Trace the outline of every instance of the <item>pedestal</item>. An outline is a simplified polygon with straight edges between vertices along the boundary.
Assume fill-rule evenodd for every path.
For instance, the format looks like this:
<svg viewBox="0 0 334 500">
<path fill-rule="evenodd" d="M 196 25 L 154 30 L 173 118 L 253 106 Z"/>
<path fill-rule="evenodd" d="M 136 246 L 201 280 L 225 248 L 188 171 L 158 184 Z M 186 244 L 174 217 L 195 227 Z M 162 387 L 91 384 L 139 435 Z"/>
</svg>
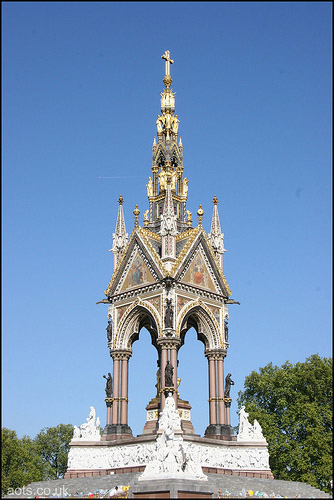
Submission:
<svg viewBox="0 0 334 500">
<path fill-rule="evenodd" d="M 103 434 L 101 438 L 102 441 L 114 441 L 114 440 L 118 441 L 120 440 L 127 439 L 132 436 L 132 431 L 130 427 L 126 424 L 111 424 L 105 426 Z"/>
</svg>

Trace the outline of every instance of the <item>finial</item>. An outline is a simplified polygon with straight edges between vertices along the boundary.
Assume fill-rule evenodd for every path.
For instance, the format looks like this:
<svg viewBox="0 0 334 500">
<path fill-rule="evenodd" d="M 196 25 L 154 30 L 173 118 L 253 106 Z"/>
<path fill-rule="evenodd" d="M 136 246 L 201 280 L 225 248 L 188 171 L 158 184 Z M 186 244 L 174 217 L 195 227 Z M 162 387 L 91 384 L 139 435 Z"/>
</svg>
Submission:
<svg viewBox="0 0 334 500">
<path fill-rule="evenodd" d="M 181 137 L 180 138 L 179 143 L 179 147 L 182 148 L 183 147 Z"/>
<path fill-rule="evenodd" d="M 192 225 L 192 212 L 188 210 L 186 212 L 187 216 L 187 220 L 186 221 L 188 226 L 191 227 Z"/>
<path fill-rule="evenodd" d="M 120 206 L 121 205 L 122 205 L 124 201 L 122 196 L 121 194 L 118 201 Z"/>
<path fill-rule="evenodd" d="M 202 226 L 202 219 L 204 214 L 204 210 L 203 210 L 201 205 L 200 205 L 198 210 L 197 211 L 198 218 L 199 224 L 199 226 Z"/>
<path fill-rule="evenodd" d="M 164 54 L 160 57 L 164 59 L 165 59 L 166 63 L 165 64 L 165 76 L 163 80 L 164 83 L 167 88 L 170 87 L 171 83 L 172 83 L 172 79 L 170 75 L 170 64 L 172 64 L 175 62 L 171 59 L 170 58 L 170 51 L 168 50 L 166 50 Z"/>
<path fill-rule="evenodd" d="M 149 222 L 149 210 L 146 210 L 144 213 L 143 221 L 144 227 L 148 226 Z"/>
<path fill-rule="evenodd" d="M 135 220 L 134 227 L 137 228 L 139 227 L 138 219 L 140 212 L 139 208 L 138 210 L 138 205 L 136 205 L 135 209 L 133 211 L 134 217 L 135 215 Z"/>
<path fill-rule="evenodd" d="M 213 201 L 214 205 L 217 205 L 218 201 L 218 200 L 215 194 L 214 197 L 212 201 Z"/>
</svg>

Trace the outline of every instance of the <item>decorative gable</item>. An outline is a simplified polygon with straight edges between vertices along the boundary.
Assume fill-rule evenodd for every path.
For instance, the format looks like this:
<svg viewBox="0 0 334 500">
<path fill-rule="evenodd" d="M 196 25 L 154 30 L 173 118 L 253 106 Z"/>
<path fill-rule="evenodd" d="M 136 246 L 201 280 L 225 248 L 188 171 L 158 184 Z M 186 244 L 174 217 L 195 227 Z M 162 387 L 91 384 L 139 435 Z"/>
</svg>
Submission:
<svg viewBox="0 0 334 500">
<path fill-rule="evenodd" d="M 194 286 L 207 289 L 213 292 L 217 292 L 216 288 L 211 277 L 212 271 L 210 272 L 207 264 L 200 250 L 198 250 L 195 255 L 191 263 L 182 280 L 184 282 Z"/>
<path fill-rule="evenodd" d="M 122 283 L 120 290 L 120 292 L 130 289 L 145 285 L 146 284 L 153 283 L 156 281 L 152 274 L 145 263 L 143 258 L 140 254 L 138 249 L 136 249 L 131 260 L 132 261 L 127 272 L 126 273 L 125 278 L 121 279 Z"/>
</svg>

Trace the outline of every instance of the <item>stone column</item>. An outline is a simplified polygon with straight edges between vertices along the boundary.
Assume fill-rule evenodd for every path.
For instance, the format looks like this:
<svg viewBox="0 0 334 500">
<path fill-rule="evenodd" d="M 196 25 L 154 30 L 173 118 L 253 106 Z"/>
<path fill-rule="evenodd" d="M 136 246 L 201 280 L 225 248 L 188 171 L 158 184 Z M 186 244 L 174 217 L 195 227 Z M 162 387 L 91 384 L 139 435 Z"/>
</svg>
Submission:
<svg viewBox="0 0 334 500">
<path fill-rule="evenodd" d="M 208 357 L 209 367 L 209 424 L 214 426 L 217 422 L 216 414 L 216 380 L 215 365 L 215 361 L 214 357 Z"/>
<path fill-rule="evenodd" d="M 122 376 L 121 385 L 121 399 L 120 403 L 121 407 L 121 412 L 120 421 L 121 425 L 128 425 L 128 361 L 131 355 L 131 354 L 127 352 L 123 352 L 122 355 L 121 378 Z"/>
<path fill-rule="evenodd" d="M 219 423 L 223 425 L 225 425 L 225 415 L 224 394 L 224 359 L 225 355 L 217 360 L 218 370 L 218 405 Z"/>
<path fill-rule="evenodd" d="M 228 426 L 232 425 L 230 423 L 230 408 L 232 400 L 231 398 L 225 398 L 226 414 L 226 425 Z"/>
<path fill-rule="evenodd" d="M 112 404 L 111 424 L 110 421 L 110 416 L 111 410 L 108 406 L 109 401 L 106 401 L 107 407 L 107 423 L 101 440 L 118 440 L 127 437 L 133 433 L 128 425 L 128 361 L 132 353 L 128 350 L 123 350 L 113 349 L 110 353 L 113 358 L 114 363 L 113 368 L 113 392 L 111 400 Z"/>
<path fill-rule="evenodd" d="M 114 355 L 113 358 L 114 363 L 113 364 L 113 396 L 112 419 L 112 424 L 116 426 L 119 422 L 118 418 L 119 410 L 119 384 L 120 376 L 119 374 L 120 362 L 119 358 Z"/>
<path fill-rule="evenodd" d="M 107 408 L 107 415 L 106 424 L 107 426 L 111 425 L 111 414 L 112 398 L 105 398 L 105 400 Z"/>
<path fill-rule="evenodd" d="M 212 350 L 205 350 L 205 356 L 207 357 L 209 366 L 209 425 L 205 431 L 205 435 L 212 438 L 228 440 L 232 440 L 233 436 L 233 430 L 230 426 L 230 419 L 225 423 L 225 417 L 224 390 L 224 359 L 226 356 L 226 349 L 214 349 Z"/>
<path fill-rule="evenodd" d="M 165 381 L 165 369 L 168 360 L 174 369 L 173 372 L 173 386 L 172 390 L 175 403 L 177 408 L 177 352 L 180 345 L 180 339 L 175 337 L 160 337 L 157 342 L 161 350 L 161 364 L 160 368 L 161 372 L 161 406 L 160 411 L 164 410 L 165 400 L 165 392 L 164 390 L 166 386 Z"/>
</svg>

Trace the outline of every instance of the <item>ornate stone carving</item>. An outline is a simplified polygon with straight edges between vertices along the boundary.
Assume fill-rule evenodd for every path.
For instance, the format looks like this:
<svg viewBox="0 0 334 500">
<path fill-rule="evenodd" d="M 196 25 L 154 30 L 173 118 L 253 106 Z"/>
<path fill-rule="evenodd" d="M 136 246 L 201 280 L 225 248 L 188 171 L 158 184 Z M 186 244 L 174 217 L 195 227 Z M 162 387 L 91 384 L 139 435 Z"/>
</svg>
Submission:
<svg viewBox="0 0 334 500">
<path fill-rule="evenodd" d="M 100 441 L 101 437 L 100 432 L 100 427 L 101 429 L 99 417 L 96 418 L 95 408 L 91 406 L 89 415 L 85 423 L 80 426 L 81 427 L 74 426 L 74 429 L 72 441 L 80 440 L 91 441 Z"/>
<path fill-rule="evenodd" d="M 139 480 L 149 480 L 158 478 L 180 478 L 196 480 L 207 480 L 207 478 L 203 473 L 199 460 L 193 458 L 194 452 L 188 445 L 187 449 L 183 446 L 183 442 L 181 426 L 181 420 L 175 407 L 174 399 L 170 393 L 166 399 L 165 408 L 160 414 L 158 436 L 156 441 L 152 459 L 148 463 L 144 472 L 139 478 Z"/>
<path fill-rule="evenodd" d="M 262 433 L 262 429 L 260 425 L 257 420 L 254 420 L 254 424 L 252 426 L 248 420 L 248 414 L 245 410 L 245 406 L 242 406 L 239 412 L 239 429 L 237 437 L 237 441 L 249 441 L 266 442 L 266 441 Z"/>
</svg>

